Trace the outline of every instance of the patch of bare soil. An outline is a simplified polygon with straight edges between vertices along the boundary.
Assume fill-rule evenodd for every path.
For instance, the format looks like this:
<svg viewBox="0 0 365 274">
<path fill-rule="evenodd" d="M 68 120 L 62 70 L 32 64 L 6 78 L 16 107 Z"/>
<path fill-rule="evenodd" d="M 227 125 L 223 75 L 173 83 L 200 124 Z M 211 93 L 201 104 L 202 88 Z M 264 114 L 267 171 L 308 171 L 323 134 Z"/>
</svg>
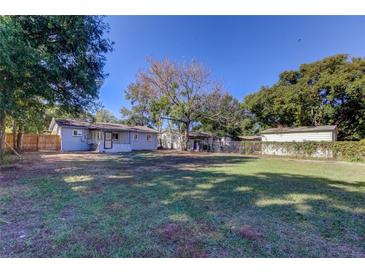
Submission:
<svg viewBox="0 0 365 274">
<path fill-rule="evenodd" d="M 162 242 L 170 245 L 174 246 L 174 257 L 197 258 L 201 258 L 208 257 L 208 253 L 204 250 L 203 245 L 196 237 L 196 233 L 190 227 L 186 225 L 182 226 L 178 224 L 174 223 L 165 223 L 157 228 L 157 234 Z"/>
<path fill-rule="evenodd" d="M 248 225 L 243 225 L 240 229 L 240 233 L 242 237 L 248 240 L 250 240 L 259 241 L 263 239 L 263 235 L 254 229 L 252 226 Z"/>
</svg>

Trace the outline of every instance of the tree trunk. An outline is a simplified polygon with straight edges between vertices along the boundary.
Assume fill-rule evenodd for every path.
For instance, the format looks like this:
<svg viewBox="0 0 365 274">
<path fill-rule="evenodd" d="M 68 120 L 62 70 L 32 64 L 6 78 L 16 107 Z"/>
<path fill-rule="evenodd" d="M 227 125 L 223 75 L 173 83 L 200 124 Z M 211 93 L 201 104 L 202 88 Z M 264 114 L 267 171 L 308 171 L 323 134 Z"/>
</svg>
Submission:
<svg viewBox="0 0 365 274">
<path fill-rule="evenodd" d="M 0 111 L 0 165 L 3 161 L 4 152 L 5 142 L 5 137 L 6 119 L 6 115 L 5 111 Z"/>
<path fill-rule="evenodd" d="M 15 150 L 17 150 L 17 125 L 15 119 L 13 119 L 12 137 L 13 141 L 12 139 L 12 145 Z"/>
<path fill-rule="evenodd" d="M 23 137 L 24 131 L 24 127 L 25 126 L 21 125 L 17 135 L 17 143 L 16 141 L 17 152 L 21 153 L 22 149 Z"/>
<path fill-rule="evenodd" d="M 185 142 L 184 149 L 182 150 L 186 151 L 188 150 L 189 140 L 189 132 L 190 122 L 186 122 L 185 125 L 186 126 L 185 131 Z"/>
</svg>

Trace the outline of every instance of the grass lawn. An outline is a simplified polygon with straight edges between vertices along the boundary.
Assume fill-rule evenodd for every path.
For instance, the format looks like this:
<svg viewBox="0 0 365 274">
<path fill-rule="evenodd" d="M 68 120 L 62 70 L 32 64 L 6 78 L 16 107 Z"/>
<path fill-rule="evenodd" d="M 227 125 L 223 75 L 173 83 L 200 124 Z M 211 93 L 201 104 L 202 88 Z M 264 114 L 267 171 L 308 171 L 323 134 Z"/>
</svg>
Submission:
<svg viewBox="0 0 365 274">
<path fill-rule="evenodd" d="M 168 152 L 142 153 L 107 155 L 89 153 L 69 154 L 25 154 L 25 159 L 18 163 L 6 165 L 0 168 L 0 257 L 365 257 L 365 164 L 242 157 L 237 155 L 187 154 Z"/>
</svg>

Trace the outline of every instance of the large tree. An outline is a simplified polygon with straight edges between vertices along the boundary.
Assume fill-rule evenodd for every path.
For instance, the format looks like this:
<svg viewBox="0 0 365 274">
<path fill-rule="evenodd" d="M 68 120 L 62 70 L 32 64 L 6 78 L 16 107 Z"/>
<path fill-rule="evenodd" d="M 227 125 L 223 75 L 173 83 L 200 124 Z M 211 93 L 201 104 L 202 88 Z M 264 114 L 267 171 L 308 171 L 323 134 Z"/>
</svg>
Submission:
<svg viewBox="0 0 365 274">
<path fill-rule="evenodd" d="M 109 27 L 103 22 L 102 17 L 94 16 L 1 16 L 0 21 L 0 157 L 2 159 L 6 120 L 8 116 L 16 119 L 24 106 L 35 111 L 41 111 L 37 104 L 49 107 L 56 107 L 68 112 L 78 113 L 93 107 L 95 101 L 98 97 L 99 88 L 105 76 L 103 69 L 106 53 L 111 50 L 111 42 L 103 36 Z"/>
<path fill-rule="evenodd" d="M 104 108 L 98 110 L 95 115 L 95 121 L 98 122 L 113 123 L 117 123 L 119 122 L 117 118 L 116 118 L 112 112 Z"/>
<path fill-rule="evenodd" d="M 201 108 L 199 111 L 200 113 L 198 121 L 200 122 L 198 128 L 205 131 L 208 131 L 218 136 L 225 136 L 238 137 L 241 133 L 242 121 L 244 117 L 244 111 L 239 102 L 239 101 L 227 92 L 222 92 L 221 87 L 211 93 L 207 94 L 201 98 Z"/>
<path fill-rule="evenodd" d="M 259 125 L 262 128 L 280 126 L 314 126 L 319 125 L 334 124 L 338 126 L 340 131 L 339 138 L 344 139 L 358 139 L 365 138 L 365 58 L 349 58 L 348 55 L 341 54 L 326 58 L 317 62 L 301 65 L 299 70 L 291 71 L 286 71 L 281 74 L 278 82 L 271 87 L 264 87 L 257 92 L 246 97 L 244 101 L 244 108 L 250 115 L 252 122 L 246 124 L 255 126 Z"/>
<path fill-rule="evenodd" d="M 183 148 L 187 149 L 189 137 L 189 133 L 192 122 L 197 120 L 200 113 L 201 103 L 202 96 L 206 93 L 210 92 L 212 87 L 207 69 L 200 64 L 194 61 L 186 64 L 179 64 L 166 59 L 161 61 L 152 59 L 148 61 L 149 65 L 147 70 L 143 70 L 138 73 L 136 81 L 129 86 L 127 95 L 134 94 L 138 94 L 131 97 L 132 103 L 145 113 L 142 117 L 147 117 L 161 122 L 161 120 L 169 120 L 180 123 L 185 133 L 185 140 Z"/>
<path fill-rule="evenodd" d="M 189 140 L 189 132 L 192 127 L 210 131 L 215 134 L 224 136 L 228 134 L 234 136 L 239 135 L 241 127 L 241 120 L 243 116 L 243 111 L 237 99 L 228 94 L 221 85 L 213 82 L 210 78 L 209 71 L 203 66 L 197 62 L 193 61 L 189 63 L 180 64 L 166 59 L 161 61 L 155 60 L 149 60 L 149 65 L 147 70 L 140 71 L 137 75 L 136 81 L 129 86 L 126 92 L 126 99 L 130 100 L 132 106 L 130 110 L 123 108 L 122 113 L 129 118 L 129 122 L 151 123 L 156 126 L 161 132 L 163 121 L 168 120 L 170 128 L 174 124 L 183 135 L 183 140 L 182 149 L 187 149 Z"/>
</svg>

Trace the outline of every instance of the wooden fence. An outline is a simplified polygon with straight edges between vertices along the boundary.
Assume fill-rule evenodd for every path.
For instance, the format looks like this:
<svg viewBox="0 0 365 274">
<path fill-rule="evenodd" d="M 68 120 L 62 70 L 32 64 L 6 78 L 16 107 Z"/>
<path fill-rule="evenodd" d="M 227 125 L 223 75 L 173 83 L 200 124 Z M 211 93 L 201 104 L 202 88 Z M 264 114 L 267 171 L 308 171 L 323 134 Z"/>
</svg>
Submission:
<svg viewBox="0 0 365 274">
<path fill-rule="evenodd" d="M 60 138 L 61 137 L 57 135 L 37 134 L 23 134 L 21 149 L 23 151 L 60 151 L 61 145 Z M 7 143 L 13 147 L 14 147 L 13 140 L 13 135 L 11 134 L 6 134 L 6 138 L 5 139 Z M 5 150 L 9 152 L 9 147 L 5 145 Z"/>
</svg>

